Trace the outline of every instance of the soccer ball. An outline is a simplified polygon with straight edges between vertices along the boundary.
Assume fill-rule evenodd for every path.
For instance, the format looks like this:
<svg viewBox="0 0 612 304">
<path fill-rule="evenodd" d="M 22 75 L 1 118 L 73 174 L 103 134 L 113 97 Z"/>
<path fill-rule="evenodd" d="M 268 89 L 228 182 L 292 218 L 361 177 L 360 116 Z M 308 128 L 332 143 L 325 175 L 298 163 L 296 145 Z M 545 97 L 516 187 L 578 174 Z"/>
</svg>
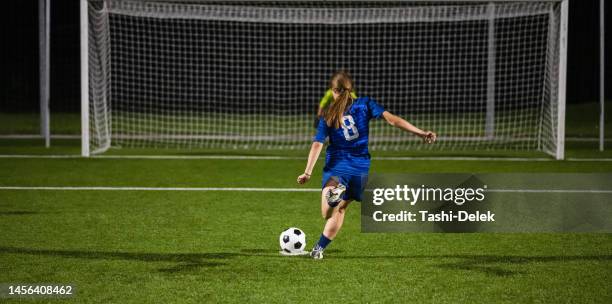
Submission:
<svg viewBox="0 0 612 304">
<path fill-rule="evenodd" d="M 289 255 L 296 255 L 305 254 L 304 249 L 306 245 L 306 235 L 302 230 L 298 228 L 293 227 L 287 229 L 280 234 L 279 241 L 282 254 Z"/>
</svg>

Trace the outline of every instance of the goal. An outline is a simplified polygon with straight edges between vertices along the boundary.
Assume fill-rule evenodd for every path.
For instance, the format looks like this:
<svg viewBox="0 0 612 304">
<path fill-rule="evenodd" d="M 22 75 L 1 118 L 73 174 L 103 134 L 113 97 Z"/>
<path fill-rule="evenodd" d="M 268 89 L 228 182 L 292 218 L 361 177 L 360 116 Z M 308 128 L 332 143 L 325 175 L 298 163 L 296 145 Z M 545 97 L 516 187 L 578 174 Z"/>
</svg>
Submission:
<svg viewBox="0 0 612 304">
<path fill-rule="evenodd" d="M 371 150 L 405 150 L 428 149 L 451 151 L 542 151 L 562 160 L 564 156 L 565 71 L 567 36 L 567 1 L 377 1 L 359 2 L 337 1 L 265 1 L 221 2 L 205 1 L 81 0 L 82 106 L 82 152 L 85 156 L 106 151 L 111 147 L 257 149 L 307 149 L 314 133 L 312 126 L 319 100 L 327 88 L 327 81 L 334 71 L 345 68 L 354 76 L 357 95 L 374 98 L 388 110 L 423 128 L 434 130 L 440 135 L 436 145 L 424 145 L 416 138 L 378 121 L 371 122 L 370 145 Z"/>
</svg>

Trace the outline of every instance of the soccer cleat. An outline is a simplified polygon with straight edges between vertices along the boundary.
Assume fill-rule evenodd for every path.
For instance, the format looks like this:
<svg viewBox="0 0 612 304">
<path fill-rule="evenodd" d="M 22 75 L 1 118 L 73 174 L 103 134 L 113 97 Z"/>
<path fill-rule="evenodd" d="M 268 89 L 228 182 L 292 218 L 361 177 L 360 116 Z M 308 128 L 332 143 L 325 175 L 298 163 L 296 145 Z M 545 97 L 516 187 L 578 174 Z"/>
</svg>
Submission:
<svg viewBox="0 0 612 304">
<path fill-rule="evenodd" d="M 335 188 L 331 189 L 327 194 L 327 201 L 328 205 L 332 207 L 336 207 L 342 200 L 342 197 L 346 190 L 346 186 L 342 184 L 338 184 Z"/>
<path fill-rule="evenodd" d="M 319 247 L 317 244 L 312 250 L 310 253 L 310 257 L 311 257 L 314 259 L 323 259 L 323 253 L 324 249 Z"/>
</svg>

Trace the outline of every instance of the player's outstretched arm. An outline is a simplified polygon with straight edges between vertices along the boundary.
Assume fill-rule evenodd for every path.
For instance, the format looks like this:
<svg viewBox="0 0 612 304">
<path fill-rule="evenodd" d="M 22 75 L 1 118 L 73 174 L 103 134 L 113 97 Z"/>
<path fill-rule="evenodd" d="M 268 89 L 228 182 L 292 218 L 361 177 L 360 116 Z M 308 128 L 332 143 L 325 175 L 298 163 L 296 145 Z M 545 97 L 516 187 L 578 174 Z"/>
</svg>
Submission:
<svg viewBox="0 0 612 304">
<path fill-rule="evenodd" d="M 323 143 L 316 141 L 314 142 L 313 142 L 310 150 L 306 167 L 304 173 L 299 176 L 298 175 L 297 181 L 299 184 L 303 184 L 307 182 L 310 178 L 314 167 L 318 158 L 323 147 Z"/>
<path fill-rule="evenodd" d="M 402 118 L 387 111 L 383 112 L 383 118 L 391 125 L 398 128 L 403 130 L 414 134 L 422 138 L 423 138 L 424 142 L 430 144 L 436 141 L 437 136 L 435 132 L 429 131 L 425 131 L 418 128 Z"/>
</svg>

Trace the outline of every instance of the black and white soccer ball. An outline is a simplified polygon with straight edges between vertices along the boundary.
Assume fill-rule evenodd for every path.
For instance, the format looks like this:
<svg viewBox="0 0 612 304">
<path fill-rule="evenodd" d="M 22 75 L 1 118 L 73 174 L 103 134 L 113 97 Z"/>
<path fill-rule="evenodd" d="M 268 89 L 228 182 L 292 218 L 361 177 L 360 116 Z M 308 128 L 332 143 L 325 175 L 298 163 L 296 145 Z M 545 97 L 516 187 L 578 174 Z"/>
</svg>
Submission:
<svg viewBox="0 0 612 304">
<path fill-rule="evenodd" d="M 279 241 L 282 254 L 289 255 L 299 255 L 305 253 L 304 249 L 306 246 L 306 236 L 304 232 L 298 228 L 292 227 L 285 230 L 280 234 Z"/>
</svg>

